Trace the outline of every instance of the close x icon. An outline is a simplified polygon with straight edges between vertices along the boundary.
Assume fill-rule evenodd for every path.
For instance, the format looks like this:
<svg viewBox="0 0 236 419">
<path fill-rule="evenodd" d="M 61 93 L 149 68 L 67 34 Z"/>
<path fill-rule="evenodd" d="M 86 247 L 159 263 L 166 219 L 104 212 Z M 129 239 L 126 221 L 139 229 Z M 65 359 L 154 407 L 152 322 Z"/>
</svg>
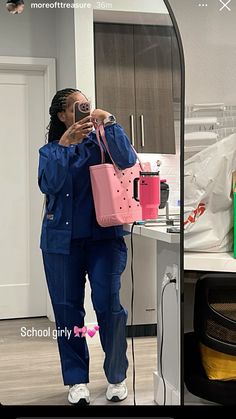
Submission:
<svg viewBox="0 0 236 419">
<path fill-rule="evenodd" d="M 219 0 L 222 5 L 222 7 L 218 10 L 223 11 L 225 9 L 229 11 L 231 11 L 231 8 L 228 6 L 231 2 L 231 0 L 225 1 L 226 0 L 222 1 L 224 0 Z"/>
</svg>

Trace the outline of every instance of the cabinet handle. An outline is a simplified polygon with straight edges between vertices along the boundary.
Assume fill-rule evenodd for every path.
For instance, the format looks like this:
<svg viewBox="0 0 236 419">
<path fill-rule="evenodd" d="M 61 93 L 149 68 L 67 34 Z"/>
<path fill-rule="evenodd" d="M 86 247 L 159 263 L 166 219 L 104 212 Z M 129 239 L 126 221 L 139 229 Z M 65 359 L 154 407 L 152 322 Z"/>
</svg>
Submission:
<svg viewBox="0 0 236 419">
<path fill-rule="evenodd" d="M 142 115 L 140 116 L 141 126 L 141 146 L 144 147 L 145 145 L 145 140 L 144 125 L 144 116 Z"/>
<path fill-rule="evenodd" d="M 133 147 L 134 145 L 134 115 L 132 115 L 134 114 L 130 115 L 131 129 L 131 143 Z"/>
</svg>

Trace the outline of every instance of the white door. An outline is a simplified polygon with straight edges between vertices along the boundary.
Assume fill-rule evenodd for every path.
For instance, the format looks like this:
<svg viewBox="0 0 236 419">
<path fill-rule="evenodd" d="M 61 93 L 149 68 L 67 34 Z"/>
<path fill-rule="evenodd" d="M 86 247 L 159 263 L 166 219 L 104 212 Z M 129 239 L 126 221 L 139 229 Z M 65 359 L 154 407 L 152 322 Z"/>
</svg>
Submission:
<svg viewBox="0 0 236 419">
<path fill-rule="evenodd" d="M 47 309 L 47 294 L 39 243 L 43 197 L 37 186 L 38 150 L 43 144 L 45 132 L 44 77 L 42 71 L 11 70 L 13 71 L 0 70 L 0 137 L 1 141 L 0 164 L 0 189 L 1 193 L 0 216 L 0 319 L 40 316 L 46 315 Z"/>
</svg>

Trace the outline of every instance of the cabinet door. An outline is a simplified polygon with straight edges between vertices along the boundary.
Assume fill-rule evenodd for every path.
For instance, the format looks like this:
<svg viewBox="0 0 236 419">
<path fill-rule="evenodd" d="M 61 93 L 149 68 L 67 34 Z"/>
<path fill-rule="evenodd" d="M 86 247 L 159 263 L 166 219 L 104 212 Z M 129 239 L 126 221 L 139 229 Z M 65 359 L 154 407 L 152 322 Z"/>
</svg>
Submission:
<svg viewBox="0 0 236 419">
<path fill-rule="evenodd" d="M 138 144 L 137 149 L 140 152 L 169 154 L 167 153 L 175 153 L 175 144 L 172 85 L 172 63 L 171 36 L 170 27 L 160 26 L 142 26 L 138 25 L 134 27 L 134 50 L 135 72 L 136 112 L 137 140 Z"/>
<path fill-rule="evenodd" d="M 117 117 L 117 121 L 123 126 L 130 139 L 134 138 L 135 134 L 133 127 L 132 119 L 135 113 L 134 75 L 133 36 L 133 25 L 112 24 L 104 23 L 96 23 L 94 32 L 95 34 L 95 47 L 96 85 L 96 106 L 109 111 Z"/>
</svg>

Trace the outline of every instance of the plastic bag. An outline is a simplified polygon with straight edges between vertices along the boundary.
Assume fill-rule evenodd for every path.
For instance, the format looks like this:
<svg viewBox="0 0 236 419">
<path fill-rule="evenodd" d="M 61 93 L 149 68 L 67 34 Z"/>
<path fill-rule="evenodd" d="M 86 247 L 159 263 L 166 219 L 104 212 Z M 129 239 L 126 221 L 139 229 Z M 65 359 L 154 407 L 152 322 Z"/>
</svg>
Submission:
<svg viewBox="0 0 236 419">
<path fill-rule="evenodd" d="M 185 161 L 184 174 L 185 204 L 184 229 L 184 243 L 186 251 L 209 252 L 227 252 L 233 250 L 233 205 L 232 182 L 232 174 L 236 169 L 236 134 L 233 134 L 208 147 L 192 157 Z"/>
</svg>

